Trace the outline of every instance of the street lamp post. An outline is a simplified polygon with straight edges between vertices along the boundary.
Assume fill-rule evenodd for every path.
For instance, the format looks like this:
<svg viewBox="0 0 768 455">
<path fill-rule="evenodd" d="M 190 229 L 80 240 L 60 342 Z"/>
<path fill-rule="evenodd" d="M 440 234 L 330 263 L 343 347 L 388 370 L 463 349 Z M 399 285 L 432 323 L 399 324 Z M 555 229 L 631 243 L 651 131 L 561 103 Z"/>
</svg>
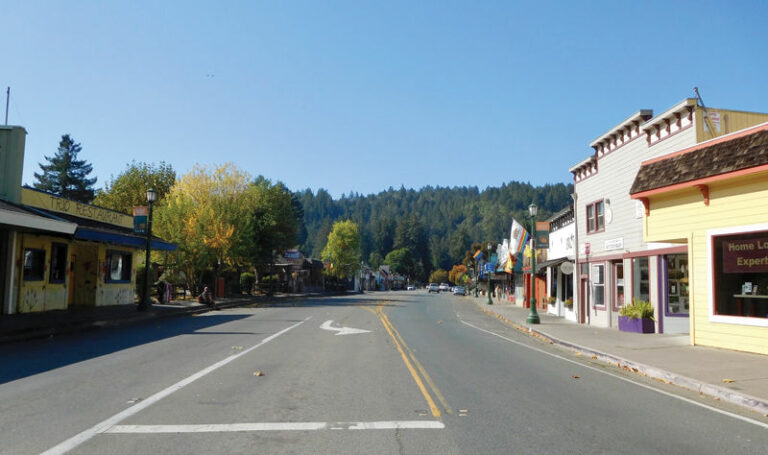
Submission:
<svg viewBox="0 0 768 455">
<path fill-rule="evenodd" d="M 138 311 L 146 311 L 151 307 L 150 292 L 150 273 L 151 263 L 150 265 L 151 239 L 152 220 L 153 212 L 153 203 L 157 198 L 157 194 L 154 189 L 150 188 L 146 193 L 147 200 L 149 204 L 149 212 L 147 222 L 146 251 L 144 278 L 144 295 L 138 306 Z"/>
<path fill-rule="evenodd" d="M 486 265 L 487 285 L 488 299 L 487 304 L 492 306 L 493 302 L 491 296 L 491 277 L 492 273 Z M 487 246 L 488 248 L 488 263 L 491 264 L 491 252 L 492 244 L 489 242 Z"/>
<path fill-rule="evenodd" d="M 536 269 L 536 254 L 535 250 L 536 228 L 536 223 L 537 207 L 533 202 L 529 207 L 529 212 L 531 219 L 531 289 L 530 312 L 526 320 L 527 323 L 532 324 L 540 324 L 540 318 L 537 312 L 536 305 L 536 287 L 535 283 Z"/>
</svg>

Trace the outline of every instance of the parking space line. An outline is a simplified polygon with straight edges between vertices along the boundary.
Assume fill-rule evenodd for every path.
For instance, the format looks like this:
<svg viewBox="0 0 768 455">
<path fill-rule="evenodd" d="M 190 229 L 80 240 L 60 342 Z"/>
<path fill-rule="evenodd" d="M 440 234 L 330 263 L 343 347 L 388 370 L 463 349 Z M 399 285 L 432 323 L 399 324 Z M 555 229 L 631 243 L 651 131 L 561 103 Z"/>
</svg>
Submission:
<svg viewBox="0 0 768 455">
<path fill-rule="evenodd" d="M 279 431 L 306 431 L 329 430 L 379 430 L 402 429 L 444 429 L 445 425 L 439 421 L 414 420 L 412 421 L 384 421 L 362 422 L 275 422 L 220 424 L 165 425 L 115 425 L 103 433 L 113 434 L 149 434 L 172 433 L 201 433 L 234 432 Z"/>
</svg>

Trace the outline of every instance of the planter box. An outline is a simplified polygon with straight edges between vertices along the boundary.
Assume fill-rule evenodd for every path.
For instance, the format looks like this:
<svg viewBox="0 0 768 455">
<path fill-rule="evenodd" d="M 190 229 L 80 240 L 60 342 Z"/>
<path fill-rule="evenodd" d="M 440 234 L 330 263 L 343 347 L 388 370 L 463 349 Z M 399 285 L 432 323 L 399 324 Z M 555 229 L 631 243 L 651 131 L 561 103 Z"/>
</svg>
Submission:
<svg viewBox="0 0 768 455">
<path fill-rule="evenodd" d="M 655 333 L 655 328 L 654 321 L 650 319 L 631 319 L 626 316 L 619 316 L 619 330 L 622 331 L 640 333 Z"/>
</svg>

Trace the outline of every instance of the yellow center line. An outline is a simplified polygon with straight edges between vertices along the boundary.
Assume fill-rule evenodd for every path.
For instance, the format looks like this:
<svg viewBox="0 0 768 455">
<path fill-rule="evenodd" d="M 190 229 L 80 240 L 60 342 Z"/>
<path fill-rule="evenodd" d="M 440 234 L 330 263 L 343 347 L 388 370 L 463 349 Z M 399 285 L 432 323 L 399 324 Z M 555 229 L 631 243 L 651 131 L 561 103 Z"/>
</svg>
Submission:
<svg viewBox="0 0 768 455">
<path fill-rule="evenodd" d="M 404 362 L 409 371 L 428 404 L 433 417 L 437 418 L 441 416 L 441 413 L 418 374 L 405 352 L 397 338 L 393 332 L 393 328 L 386 322 L 384 314 L 381 310 L 382 306 L 378 306 L 378 312 L 379 318 L 392 339 Z"/>
<path fill-rule="evenodd" d="M 420 373 L 442 405 L 447 414 L 452 414 L 452 410 L 448 405 L 446 400 L 428 373 L 407 345 L 400 334 L 396 329 L 389 319 L 387 314 L 382 311 L 381 314 L 386 322 L 391 328 L 400 341 Z"/>
</svg>

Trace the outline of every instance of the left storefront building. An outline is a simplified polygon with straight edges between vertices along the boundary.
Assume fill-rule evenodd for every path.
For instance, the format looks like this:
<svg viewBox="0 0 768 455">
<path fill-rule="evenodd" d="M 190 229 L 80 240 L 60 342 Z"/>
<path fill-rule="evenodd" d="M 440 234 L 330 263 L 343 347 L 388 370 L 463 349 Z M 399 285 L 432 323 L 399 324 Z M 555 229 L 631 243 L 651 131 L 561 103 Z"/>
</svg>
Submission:
<svg viewBox="0 0 768 455">
<path fill-rule="evenodd" d="M 131 216 L 95 206 L 73 201 L 48 193 L 21 186 L 26 132 L 22 126 L 1 126 L 0 131 L 0 231 L 0 294 L 3 314 L 36 312 L 66 309 L 73 306 L 103 306 L 135 303 L 136 268 L 142 261 L 147 238 L 133 233 L 133 220 Z M 157 238 L 152 238 L 152 250 L 173 250 L 176 246 Z"/>
</svg>

